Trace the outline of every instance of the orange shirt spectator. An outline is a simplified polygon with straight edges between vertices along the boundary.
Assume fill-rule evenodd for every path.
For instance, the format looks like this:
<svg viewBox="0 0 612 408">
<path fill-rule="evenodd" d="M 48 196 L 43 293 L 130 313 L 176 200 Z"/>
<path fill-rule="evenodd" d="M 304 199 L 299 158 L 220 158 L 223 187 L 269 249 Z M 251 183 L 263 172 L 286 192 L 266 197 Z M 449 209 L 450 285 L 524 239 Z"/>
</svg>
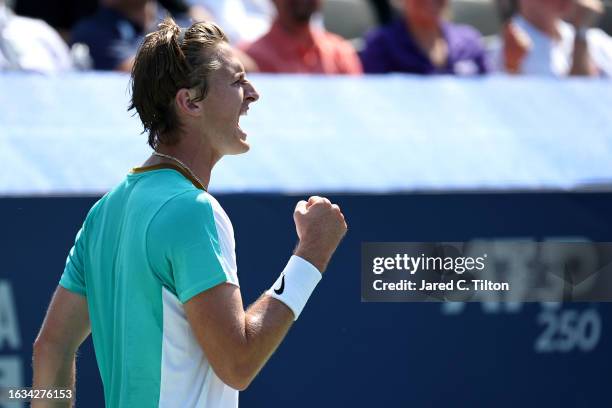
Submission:
<svg viewBox="0 0 612 408">
<path fill-rule="evenodd" d="M 273 24 L 269 32 L 256 41 L 249 45 L 241 47 L 256 63 L 260 72 L 277 73 L 309 73 L 332 74 L 362 74 L 362 68 L 361 63 L 352 45 L 347 41 L 336 35 L 308 25 L 307 29 L 298 32 L 287 30 L 277 19 Z"/>
</svg>

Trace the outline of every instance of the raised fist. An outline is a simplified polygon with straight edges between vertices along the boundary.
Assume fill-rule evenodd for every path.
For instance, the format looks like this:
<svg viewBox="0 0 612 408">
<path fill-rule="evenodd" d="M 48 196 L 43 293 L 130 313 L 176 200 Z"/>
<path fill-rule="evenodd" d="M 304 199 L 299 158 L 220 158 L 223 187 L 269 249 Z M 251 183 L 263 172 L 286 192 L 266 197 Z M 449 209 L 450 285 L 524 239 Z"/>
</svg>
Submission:
<svg viewBox="0 0 612 408">
<path fill-rule="evenodd" d="M 327 198 L 316 196 L 312 196 L 306 201 L 299 201 L 296 206 L 294 213 L 294 219 L 299 242 L 296 254 L 310 262 L 322 272 L 326 269 L 327 265 L 333 254 L 347 230 L 347 225 L 343 214 L 338 205 L 331 203 Z"/>
</svg>

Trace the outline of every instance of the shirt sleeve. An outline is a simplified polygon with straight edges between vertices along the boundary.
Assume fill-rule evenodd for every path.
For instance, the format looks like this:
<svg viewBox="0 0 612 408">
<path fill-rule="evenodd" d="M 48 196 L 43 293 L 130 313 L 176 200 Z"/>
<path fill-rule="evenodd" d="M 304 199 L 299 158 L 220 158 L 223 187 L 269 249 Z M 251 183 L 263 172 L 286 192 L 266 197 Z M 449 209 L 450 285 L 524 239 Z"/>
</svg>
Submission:
<svg viewBox="0 0 612 408">
<path fill-rule="evenodd" d="M 152 269 L 164 286 L 174 293 L 183 304 L 198 294 L 224 282 L 236 283 L 228 269 L 227 253 L 222 248 L 225 235 L 219 233 L 212 205 L 207 193 L 187 192 L 172 199 L 163 206 L 152 220 L 147 233 L 147 251 Z"/>
<path fill-rule="evenodd" d="M 66 289 L 79 295 L 86 296 L 86 288 L 84 276 L 84 260 L 83 260 L 85 244 L 85 223 L 77 234 L 74 245 L 68 254 L 64 271 L 61 277 L 59 284 Z"/>
</svg>

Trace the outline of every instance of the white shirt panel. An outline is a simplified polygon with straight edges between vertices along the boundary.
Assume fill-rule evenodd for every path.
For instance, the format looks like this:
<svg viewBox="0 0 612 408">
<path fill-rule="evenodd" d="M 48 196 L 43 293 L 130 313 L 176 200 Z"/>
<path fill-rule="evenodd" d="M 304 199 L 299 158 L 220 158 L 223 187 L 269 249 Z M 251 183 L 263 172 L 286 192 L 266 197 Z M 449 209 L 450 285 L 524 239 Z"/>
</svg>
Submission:
<svg viewBox="0 0 612 408">
<path fill-rule="evenodd" d="M 183 306 L 174 294 L 163 287 L 162 291 L 163 309 L 163 330 L 159 408 L 197 408 L 201 407 L 212 408 L 238 408 L 238 391 L 225 384 L 214 372 L 196 338 L 186 317 Z"/>
<path fill-rule="evenodd" d="M 228 278 L 229 283 L 239 286 L 239 283 L 237 273 L 237 266 L 235 252 L 235 242 L 233 226 L 228 216 L 216 199 L 212 195 L 208 194 L 209 199 L 212 207 L 219 240 L 219 242 L 222 254 L 223 268 Z"/>
<path fill-rule="evenodd" d="M 228 386 L 215 374 L 197 340 L 186 317 L 183 306 L 174 294 L 163 288 L 162 298 L 163 302 L 163 325 L 162 366 L 159 408 L 193 408 L 197 407 L 214 408 L 238 408 L 238 391 Z M 239 286 L 236 263 L 234 231 L 230 219 L 215 198 L 208 194 L 212 206 L 222 257 L 222 266 L 225 272 L 229 283 Z"/>
</svg>

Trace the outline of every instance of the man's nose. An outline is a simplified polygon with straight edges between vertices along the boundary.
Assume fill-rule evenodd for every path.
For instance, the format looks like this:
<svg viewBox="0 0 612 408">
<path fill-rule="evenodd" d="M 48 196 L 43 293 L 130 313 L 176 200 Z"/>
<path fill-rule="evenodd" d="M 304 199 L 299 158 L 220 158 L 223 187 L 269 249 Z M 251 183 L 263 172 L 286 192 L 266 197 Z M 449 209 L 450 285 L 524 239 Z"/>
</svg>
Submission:
<svg viewBox="0 0 612 408">
<path fill-rule="evenodd" d="M 246 95 L 246 99 L 251 102 L 254 102 L 258 100 L 260 96 L 259 95 L 259 94 L 255 88 L 251 83 L 248 83 L 246 89 L 245 88 Z"/>
</svg>

